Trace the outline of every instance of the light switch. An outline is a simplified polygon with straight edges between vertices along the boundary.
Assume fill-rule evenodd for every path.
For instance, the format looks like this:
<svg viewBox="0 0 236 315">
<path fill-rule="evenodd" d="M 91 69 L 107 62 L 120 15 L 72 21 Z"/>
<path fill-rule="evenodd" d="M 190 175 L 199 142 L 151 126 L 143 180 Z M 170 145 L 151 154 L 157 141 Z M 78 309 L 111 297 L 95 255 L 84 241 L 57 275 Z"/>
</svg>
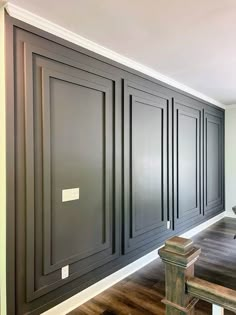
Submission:
<svg viewBox="0 0 236 315">
<path fill-rule="evenodd" d="M 74 200 L 78 200 L 79 198 L 79 188 L 71 188 L 73 189 L 68 189 L 62 190 L 62 202 L 72 201 Z"/>
<path fill-rule="evenodd" d="M 69 277 L 69 265 L 67 265 L 61 268 L 61 278 L 64 279 L 68 277 Z"/>
</svg>

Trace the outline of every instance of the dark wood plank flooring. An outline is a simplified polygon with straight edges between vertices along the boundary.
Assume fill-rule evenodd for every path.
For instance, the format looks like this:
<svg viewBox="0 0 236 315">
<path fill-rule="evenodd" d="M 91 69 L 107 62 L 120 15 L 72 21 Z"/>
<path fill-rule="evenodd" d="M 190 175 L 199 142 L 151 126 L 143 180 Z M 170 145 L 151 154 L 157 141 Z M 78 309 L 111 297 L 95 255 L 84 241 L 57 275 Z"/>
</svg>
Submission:
<svg viewBox="0 0 236 315">
<path fill-rule="evenodd" d="M 164 266 L 160 259 L 158 259 L 92 299 L 86 303 L 69 313 L 69 315 L 94 315 L 98 314 L 109 315 L 150 315 L 154 314 L 165 315 L 165 309 L 160 300 L 164 297 L 165 286 L 164 273 Z M 201 278 L 230 288 L 236 290 L 236 240 L 233 239 L 233 236 L 236 232 L 236 219 L 229 218 L 225 218 L 193 238 L 195 244 L 202 248 L 202 253 L 195 267 L 195 275 Z M 211 304 L 202 301 L 197 304 L 196 315 L 205 315 L 211 314 Z M 234 314 L 226 310 L 224 315 L 229 315 Z"/>
</svg>

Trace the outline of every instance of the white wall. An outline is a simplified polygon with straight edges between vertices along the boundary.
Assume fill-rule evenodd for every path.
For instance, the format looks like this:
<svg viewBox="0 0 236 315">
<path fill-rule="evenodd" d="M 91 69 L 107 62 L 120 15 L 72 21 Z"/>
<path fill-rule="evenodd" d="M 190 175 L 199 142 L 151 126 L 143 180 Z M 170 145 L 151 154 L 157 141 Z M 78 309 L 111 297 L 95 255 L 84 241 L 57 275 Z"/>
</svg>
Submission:
<svg viewBox="0 0 236 315">
<path fill-rule="evenodd" d="M 4 12 L 4 8 L 0 8 L 0 70 L 0 132 L 0 193 L 0 315 L 6 315 L 6 148 L 5 115 L 5 44 L 4 46 L 5 38 L 5 31 Z"/>
<path fill-rule="evenodd" d="M 236 205 L 236 106 L 230 106 L 225 112 L 225 174 L 226 206 L 226 210 L 229 215 L 232 215 L 232 207 Z"/>
</svg>

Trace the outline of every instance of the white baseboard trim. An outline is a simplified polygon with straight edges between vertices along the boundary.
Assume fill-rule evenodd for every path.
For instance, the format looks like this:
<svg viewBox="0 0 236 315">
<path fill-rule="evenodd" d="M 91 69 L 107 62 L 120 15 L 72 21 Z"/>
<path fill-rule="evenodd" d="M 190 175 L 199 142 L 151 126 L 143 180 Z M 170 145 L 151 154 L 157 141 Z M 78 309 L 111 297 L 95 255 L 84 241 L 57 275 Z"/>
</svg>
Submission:
<svg viewBox="0 0 236 315">
<path fill-rule="evenodd" d="M 57 305 L 51 309 L 41 314 L 42 315 L 64 315 L 73 310 L 107 289 L 123 279 L 150 263 L 159 257 L 157 251 L 160 247 L 130 264 L 98 282 L 61 303 Z M 224 212 L 207 221 L 194 228 L 183 234 L 181 236 L 186 238 L 190 238 L 212 225 L 226 216 L 226 212 Z"/>
<path fill-rule="evenodd" d="M 236 218 L 236 216 L 231 209 L 230 211 L 226 211 L 225 213 L 225 217 L 229 217 Z"/>
<path fill-rule="evenodd" d="M 226 212 L 223 212 L 218 215 L 201 224 L 190 230 L 181 235 L 181 237 L 190 238 L 206 229 L 207 228 L 212 225 L 226 216 Z"/>
<path fill-rule="evenodd" d="M 156 79 L 161 81 L 201 99 L 217 106 L 224 109 L 227 107 L 218 101 L 211 98 L 169 77 L 164 75 L 153 69 L 131 59 L 126 57 L 92 41 L 85 38 L 67 29 L 44 18 L 22 8 L 10 2 L 7 2 L 6 9 L 9 15 L 13 17 L 47 32 L 80 46 L 126 66 L 136 70 Z"/>
</svg>

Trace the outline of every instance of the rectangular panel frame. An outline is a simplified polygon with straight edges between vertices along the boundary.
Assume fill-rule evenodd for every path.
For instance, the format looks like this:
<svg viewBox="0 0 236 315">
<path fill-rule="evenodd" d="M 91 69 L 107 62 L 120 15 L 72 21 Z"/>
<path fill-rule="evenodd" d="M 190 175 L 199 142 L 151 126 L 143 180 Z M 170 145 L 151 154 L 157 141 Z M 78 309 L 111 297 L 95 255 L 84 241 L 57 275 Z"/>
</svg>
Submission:
<svg viewBox="0 0 236 315">
<path fill-rule="evenodd" d="M 124 185 L 123 189 L 124 193 L 124 209 L 123 218 L 124 222 L 123 233 L 123 253 L 128 253 L 143 245 L 147 244 L 152 240 L 158 239 L 157 230 L 165 232 L 167 227 L 166 222 L 169 217 L 169 207 L 168 178 L 168 172 L 167 168 L 168 162 L 168 138 L 169 134 L 168 129 L 168 112 L 170 100 L 167 96 L 157 91 L 154 91 L 142 85 L 136 83 L 128 80 L 123 80 L 123 143 L 124 147 L 123 151 L 124 175 L 124 180 L 123 178 Z M 130 111 L 132 110 L 132 106 L 135 100 L 143 101 L 147 106 L 153 106 L 161 110 L 163 126 L 161 128 L 163 133 L 162 136 L 162 178 L 161 180 L 163 184 L 162 191 L 162 223 L 157 224 L 147 227 L 141 231 L 136 232 L 133 220 L 132 197 L 132 185 L 130 169 L 131 165 L 131 155 L 130 151 L 131 145 L 130 139 L 131 133 L 130 126 Z M 129 95 L 129 88 L 140 92 L 135 95 Z M 164 101 L 166 105 L 162 105 L 154 100 L 155 98 Z M 146 95 L 141 97 L 139 93 Z"/>
<path fill-rule="evenodd" d="M 216 212 L 222 208 L 223 210 L 224 204 L 224 186 L 223 182 L 224 170 L 223 171 L 224 163 L 224 157 L 222 149 L 224 146 L 223 117 L 222 113 L 217 113 L 216 111 L 204 110 L 204 215 L 210 214 L 212 212 Z M 219 194 L 217 199 L 209 202 L 207 195 L 207 164 L 208 152 L 207 147 L 208 123 L 213 123 L 219 125 L 219 157 L 220 157 L 218 169 L 220 173 L 219 176 L 220 180 L 219 187 Z"/>
<path fill-rule="evenodd" d="M 186 225 L 186 220 L 193 219 L 198 216 L 203 214 L 203 166 L 201 162 L 203 157 L 203 127 L 202 110 L 185 103 L 185 102 L 173 98 L 172 102 L 173 106 L 173 127 L 172 131 L 173 137 L 173 144 L 172 142 L 173 152 L 173 208 L 174 218 L 173 216 L 174 225 Z M 188 210 L 186 217 L 180 218 L 179 205 L 179 189 L 178 191 L 179 183 L 179 166 L 178 168 L 179 158 L 178 143 L 179 127 L 178 120 L 180 114 L 196 119 L 197 138 L 196 145 L 196 159 L 197 163 L 196 168 L 196 176 L 197 180 L 196 189 L 196 207 Z"/>
<path fill-rule="evenodd" d="M 34 118 L 32 103 L 33 105 L 33 59 L 36 55 L 51 59 L 57 62 L 62 62 L 61 57 L 30 44 L 24 42 L 25 86 L 28 86 L 25 90 L 25 131 L 26 159 L 26 215 L 27 219 L 26 224 L 26 281 L 27 303 L 72 280 L 89 271 L 88 267 L 82 269 L 77 273 L 73 273 L 66 279 L 62 279 L 39 289 L 35 288 L 34 280 L 35 274 L 35 267 L 33 262 L 35 261 L 35 238 L 31 236 L 35 228 L 35 219 L 32 210 L 34 207 L 34 130 L 33 124 Z M 64 80 L 73 81 L 73 84 L 79 84 L 103 92 L 106 109 L 110 97 L 113 101 L 113 110 L 115 110 L 115 99 L 112 95 L 110 89 L 103 85 L 91 82 L 48 69 L 47 66 L 41 68 L 42 80 L 42 88 L 43 96 L 42 100 L 43 124 L 43 156 L 44 164 L 43 175 L 45 187 L 44 188 L 44 209 L 48 209 L 50 193 L 50 180 L 48 176 L 50 172 L 50 164 L 44 162 L 50 160 L 50 142 L 47 135 L 50 130 L 49 113 L 47 104 L 50 98 L 48 85 L 50 76 L 58 76 Z M 118 244 L 119 240 L 116 236 L 116 241 L 114 241 L 114 236 L 119 234 L 115 231 L 115 211 L 112 216 L 113 228 L 109 227 L 110 215 L 110 201 L 106 201 L 106 217 L 105 221 L 107 238 L 106 242 L 94 250 L 71 257 L 56 264 L 51 264 L 50 234 L 51 224 L 46 220 L 50 219 L 50 212 L 44 210 L 44 214 L 43 218 L 45 227 L 43 230 L 44 235 L 43 240 L 43 244 L 44 270 L 42 276 L 47 276 L 54 272 L 60 271 L 60 268 L 68 264 L 72 264 L 82 259 L 87 255 L 94 255 L 113 247 L 112 253 L 93 264 L 90 268 L 94 268 L 117 258 L 119 254 Z M 112 169 L 109 161 L 105 162 L 106 170 L 106 195 L 108 199 L 110 186 L 108 176 Z M 92 75 L 103 76 L 99 71 L 94 71 L 90 68 L 85 66 L 79 68 L 80 64 L 77 63 L 75 69 L 86 71 Z M 106 118 L 106 141 L 114 139 L 114 135 L 109 134 L 110 124 Z M 111 149 L 113 153 L 111 157 L 108 157 L 109 148 L 106 144 L 106 160 L 111 160 L 114 164 L 114 142 Z M 111 80 L 113 89 L 114 89 L 118 81 L 115 77 L 108 78 L 104 76 L 105 80 Z M 75 65 L 71 65 L 72 61 L 66 58 L 65 59 L 69 62 L 65 64 L 70 67 Z M 113 240 L 109 237 L 111 232 Z M 112 120 L 114 120 L 114 114 L 112 114 Z M 112 203 L 114 208 L 114 199 Z M 115 198 L 113 191 L 113 199 Z"/>
<path fill-rule="evenodd" d="M 108 88 L 83 80 L 45 68 L 42 68 L 42 83 L 43 99 L 42 103 L 43 119 L 43 186 L 43 195 L 44 209 L 43 213 L 44 223 L 44 275 L 46 275 L 63 267 L 63 266 L 71 264 L 79 260 L 84 258 L 88 255 L 92 255 L 110 247 L 109 222 L 109 210 L 110 206 L 109 201 L 109 169 L 111 169 L 109 153 L 109 148 L 106 144 L 105 160 L 106 172 L 104 168 L 105 183 L 102 184 L 106 187 L 105 200 L 105 223 L 104 221 L 105 229 L 105 242 L 95 249 L 71 256 L 64 260 L 53 264 L 51 262 L 52 249 L 51 248 L 51 198 L 51 180 L 50 176 L 51 172 L 50 158 L 51 154 L 50 134 L 50 78 L 54 78 L 88 88 L 103 92 L 105 97 L 104 104 L 106 115 L 104 116 L 109 116 L 109 108 L 107 105 L 109 102 L 109 96 L 110 92 Z M 109 131 L 111 127 L 108 119 L 106 119 L 103 138 L 106 139 L 110 139 Z"/>
</svg>

